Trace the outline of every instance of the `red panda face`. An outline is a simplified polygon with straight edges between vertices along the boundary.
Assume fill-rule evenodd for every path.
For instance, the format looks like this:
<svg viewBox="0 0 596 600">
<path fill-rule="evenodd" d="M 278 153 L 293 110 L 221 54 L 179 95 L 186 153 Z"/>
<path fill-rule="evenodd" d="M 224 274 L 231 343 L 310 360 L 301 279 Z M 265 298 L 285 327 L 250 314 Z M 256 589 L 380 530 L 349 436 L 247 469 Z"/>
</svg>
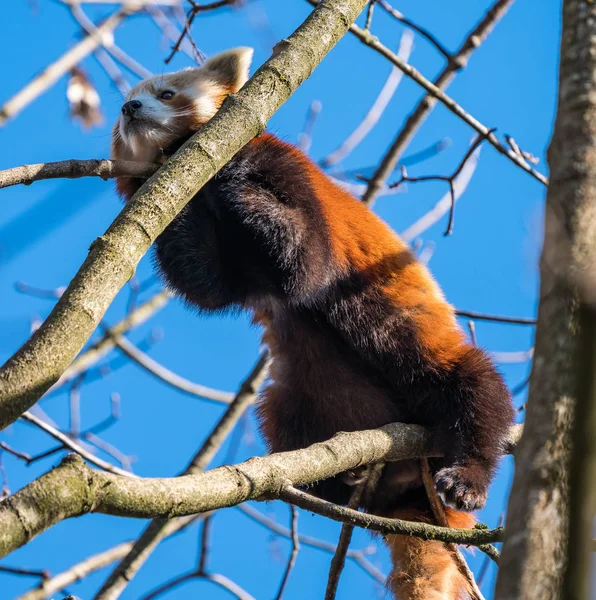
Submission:
<svg viewBox="0 0 596 600">
<path fill-rule="evenodd" d="M 159 161 L 163 150 L 190 132 L 196 131 L 214 115 L 227 95 L 237 92 L 247 80 L 252 53 L 252 48 L 236 48 L 217 55 L 210 59 L 200 68 L 189 68 L 178 72 L 152 77 L 141 82 L 131 90 L 123 104 L 112 134 L 112 158 L 147 161 Z"/>
</svg>

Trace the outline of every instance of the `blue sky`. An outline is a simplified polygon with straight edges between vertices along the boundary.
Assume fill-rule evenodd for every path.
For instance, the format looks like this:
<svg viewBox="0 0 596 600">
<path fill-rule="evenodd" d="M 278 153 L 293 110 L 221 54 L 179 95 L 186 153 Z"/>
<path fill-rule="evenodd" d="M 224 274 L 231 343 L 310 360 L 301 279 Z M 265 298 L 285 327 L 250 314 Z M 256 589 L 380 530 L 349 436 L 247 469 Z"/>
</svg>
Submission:
<svg viewBox="0 0 596 600">
<path fill-rule="evenodd" d="M 436 245 L 429 265 L 451 303 L 458 308 L 505 315 L 534 316 L 536 309 L 537 275 L 544 187 L 485 144 L 471 183 L 458 203 L 453 236 L 444 237 L 445 218 L 423 234 L 422 243 Z M 1 190 L 0 242 L 0 355 L 4 361 L 27 339 L 31 320 L 47 316 L 53 301 L 25 296 L 14 289 L 18 280 L 44 289 L 67 285 L 83 260 L 91 241 L 105 230 L 121 208 L 112 182 L 86 179 L 49 181 Z M 483 123 L 514 139 L 541 159 L 538 169 L 545 171 L 545 154 L 555 116 L 560 0 L 526 0 L 514 5 L 449 89 L 449 94 Z M 130 364 L 83 387 L 81 398 L 83 426 L 90 426 L 108 416 L 110 393 L 121 395 L 121 419 L 102 436 L 126 454 L 135 456 L 134 471 L 143 476 L 172 476 L 182 469 L 223 411 L 221 407 L 180 394 Z M 367 112 L 390 71 L 390 64 L 348 34 L 270 122 L 269 129 L 287 141 L 296 141 L 313 99 L 323 104 L 314 128 L 311 156 L 318 161 L 338 146 Z M 152 357 L 189 379 L 232 392 L 257 358 L 260 334 L 244 316 L 200 318 L 174 300 L 150 322 L 131 333 L 130 339 L 141 344 L 155 328 L 164 336 L 149 349 Z M 106 123 L 88 133 L 69 120 L 64 78 L 2 129 L 0 168 L 62 159 L 107 157 L 111 127 L 122 98 L 96 62 L 90 57 L 82 63 L 100 92 Z M 0 37 L 3 82 L 0 105 L 75 42 L 79 33 L 67 10 L 55 1 L 7 2 Z M 229 576 L 258 599 L 274 597 L 291 545 L 250 521 L 235 508 L 214 517 L 210 568 Z M 287 37 L 304 19 L 311 8 L 302 0 L 252 2 L 249 10 L 227 10 L 198 17 L 192 30 L 198 46 L 207 56 L 237 44 L 255 47 L 255 67 L 268 58 L 273 41 Z M 138 535 L 144 522 L 92 515 L 59 524 L 0 563 L 59 572 L 90 555 Z M 397 6 L 406 16 L 434 32 L 447 48 L 453 51 L 490 4 L 487 0 L 424 1 L 405 0 Z M 438 105 L 407 151 L 409 155 L 445 137 L 452 143 L 437 157 L 410 168 L 409 175 L 448 174 L 457 166 L 475 132 Z M 404 78 L 379 124 L 341 166 L 364 172 L 378 161 L 422 93 L 419 87 Z M 195 566 L 197 526 L 160 546 L 121 597 L 134 600 L 169 578 Z M 150 18 L 134 17 L 116 31 L 116 42 L 156 74 L 191 64 L 183 54 L 176 57 L 170 67 L 163 65 L 170 48 Z M 431 208 L 446 190 L 442 182 L 409 185 L 405 193 L 380 198 L 374 209 L 399 232 Z M 305 547 L 300 553 L 285 599 L 322 597 L 331 556 Z M 532 346 L 533 328 L 478 322 L 475 329 L 479 344 L 492 351 L 524 351 Z M 348 563 L 339 587 L 338 599 L 383 596 L 383 592 L 356 564 Z M 16 449 L 33 454 L 52 447 L 51 439 L 26 424 L 17 423 L 1 434 L 1 439 Z M 57 463 L 56 455 L 28 467 L 5 453 L 1 457 L 13 492 Z M 511 460 L 506 458 L 480 519 L 492 526 L 498 522 L 511 478 Z M 425 40 L 417 36 L 410 62 L 430 78 L 444 65 L 441 57 Z M 336 541 L 339 525 L 301 512 L 299 532 Z M 172 600 L 198 594 L 215 600 L 230 597 L 207 582 L 193 581 L 162 597 Z M 372 28 L 387 46 L 396 48 L 403 28 L 377 9 Z M 235 461 L 265 452 L 252 414 Z M 61 427 L 68 428 L 68 397 L 64 393 L 42 400 L 41 406 Z M 36 580 L 0 574 L 2 598 L 14 598 Z M 103 570 L 69 589 L 85 600 L 90 599 L 109 571 Z M 511 387 L 525 380 L 529 363 L 500 365 Z M 124 315 L 129 290 L 124 289 L 107 313 L 106 323 L 113 323 Z M 289 509 L 280 503 L 253 505 L 287 525 Z M 389 564 L 382 545 L 369 559 L 386 572 Z M 152 278 L 151 260 L 146 256 L 137 270 L 141 282 Z M 374 543 L 366 533 L 358 531 L 351 547 L 362 548 Z M 115 7 L 86 8 L 96 21 Z M 493 576 L 492 569 L 482 588 L 490 599 Z M 469 559 L 476 572 L 484 559 L 477 553 Z M 224 446 L 213 464 L 222 464 L 229 447 Z M 158 287 L 154 284 L 141 298 L 148 298 Z"/>
</svg>

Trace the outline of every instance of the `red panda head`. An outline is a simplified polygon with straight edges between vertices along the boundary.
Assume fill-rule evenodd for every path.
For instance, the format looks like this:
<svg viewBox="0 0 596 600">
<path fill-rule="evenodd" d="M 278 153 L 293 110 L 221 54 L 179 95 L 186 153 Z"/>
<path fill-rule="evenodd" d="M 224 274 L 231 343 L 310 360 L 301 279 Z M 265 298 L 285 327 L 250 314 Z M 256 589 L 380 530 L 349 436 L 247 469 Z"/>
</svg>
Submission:
<svg viewBox="0 0 596 600">
<path fill-rule="evenodd" d="M 177 72 L 151 77 L 139 83 L 129 92 L 118 119 L 113 128 L 111 157 L 115 159 L 137 160 L 159 162 L 163 151 L 184 135 L 197 130 L 214 115 L 227 95 L 237 92 L 247 80 L 253 52 L 252 48 L 240 47 L 223 52 L 209 59 L 199 68 L 188 68 Z"/>
</svg>

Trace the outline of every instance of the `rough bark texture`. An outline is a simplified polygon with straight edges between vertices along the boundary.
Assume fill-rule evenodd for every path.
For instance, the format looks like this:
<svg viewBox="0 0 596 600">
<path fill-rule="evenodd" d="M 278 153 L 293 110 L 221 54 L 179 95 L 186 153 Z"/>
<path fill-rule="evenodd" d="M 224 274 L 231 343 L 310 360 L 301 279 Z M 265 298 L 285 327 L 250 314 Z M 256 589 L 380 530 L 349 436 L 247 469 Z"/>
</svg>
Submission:
<svg viewBox="0 0 596 600">
<path fill-rule="evenodd" d="M 69 455 L 54 469 L 0 503 L 0 557 L 23 545 L 40 533 L 61 520 L 90 512 L 142 518 L 166 518 L 189 515 L 238 504 L 247 500 L 276 496 L 289 483 L 298 486 L 330 477 L 340 472 L 380 461 L 408 459 L 437 454 L 437 449 L 433 445 L 433 435 L 419 426 L 393 424 L 376 430 L 338 434 L 328 441 L 300 450 L 251 459 L 239 465 L 222 467 L 202 473 L 166 479 L 124 477 L 91 469 L 76 455 Z"/>
<path fill-rule="evenodd" d="M 228 97 L 218 114 L 182 147 L 179 152 L 146 183 L 126 206 L 104 235 L 95 240 L 85 261 L 50 315 L 29 341 L 0 369 L 0 430 L 13 422 L 39 398 L 61 375 L 89 338 L 120 288 L 132 277 L 138 262 L 158 236 L 199 189 L 250 140 L 263 131 L 268 120 L 310 74 L 328 52 L 344 34 L 366 4 L 366 0 L 324 0 L 290 37 L 277 45 L 271 58 L 259 69 L 238 94 Z"/>
<path fill-rule="evenodd" d="M 516 454 L 516 472 L 508 509 L 507 527 L 495 597 L 499 600 L 523 599 L 550 600 L 589 597 L 563 592 L 563 579 L 566 567 L 570 513 L 581 512 L 588 498 L 578 498 L 574 506 L 569 503 L 568 474 L 571 440 L 584 440 L 589 427 L 583 415 L 578 419 L 572 436 L 572 425 L 577 398 L 578 416 L 592 403 L 594 369 L 593 342 L 581 348 L 579 330 L 588 331 L 596 290 L 594 272 L 596 255 L 596 4 L 586 0 L 564 0 L 559 85 L 559 101 L 554 133 L 548 153 L 551 174 L 546 206 L 544 250 L 541 259 L 541 287 L 535 353 L 524 433 Z M 582 563 L 573 565 L 581 570 L 590 557 L 586 541 L 573 541 L 576 534 L 587 538 L 591 533 L 588 521 L 576 514 L 571 532 L 572 546 L 579 543 L 584 545 L 583 555 L 574 557 Z M 579 385 L 587 372 L 590 382 Z M 578 518 L 583 523 L 584 531 L 579 533 Z M 573 486 L 572 497 L 579 488 Z"/>
</svg>

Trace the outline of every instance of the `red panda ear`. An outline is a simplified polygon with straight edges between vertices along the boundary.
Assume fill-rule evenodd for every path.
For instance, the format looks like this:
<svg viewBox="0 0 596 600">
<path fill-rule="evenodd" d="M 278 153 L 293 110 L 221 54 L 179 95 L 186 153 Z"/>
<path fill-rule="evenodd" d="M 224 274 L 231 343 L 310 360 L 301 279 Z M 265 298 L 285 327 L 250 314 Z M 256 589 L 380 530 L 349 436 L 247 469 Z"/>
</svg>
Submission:
<svg viewBox="0 0 596 600">
<path fill-rule="evenodd" d="M 236 93 L 244 84 L 248 80 L 249 74 L 249 69 L 253 54 L 253 49 L 249 47 L 239 47 L 225 51 L 214 56 L 206 61 L 201 68 L 202 73 L 213 78 L 221 85 L 225 87 L 231 93 Z"/>
</svg>

